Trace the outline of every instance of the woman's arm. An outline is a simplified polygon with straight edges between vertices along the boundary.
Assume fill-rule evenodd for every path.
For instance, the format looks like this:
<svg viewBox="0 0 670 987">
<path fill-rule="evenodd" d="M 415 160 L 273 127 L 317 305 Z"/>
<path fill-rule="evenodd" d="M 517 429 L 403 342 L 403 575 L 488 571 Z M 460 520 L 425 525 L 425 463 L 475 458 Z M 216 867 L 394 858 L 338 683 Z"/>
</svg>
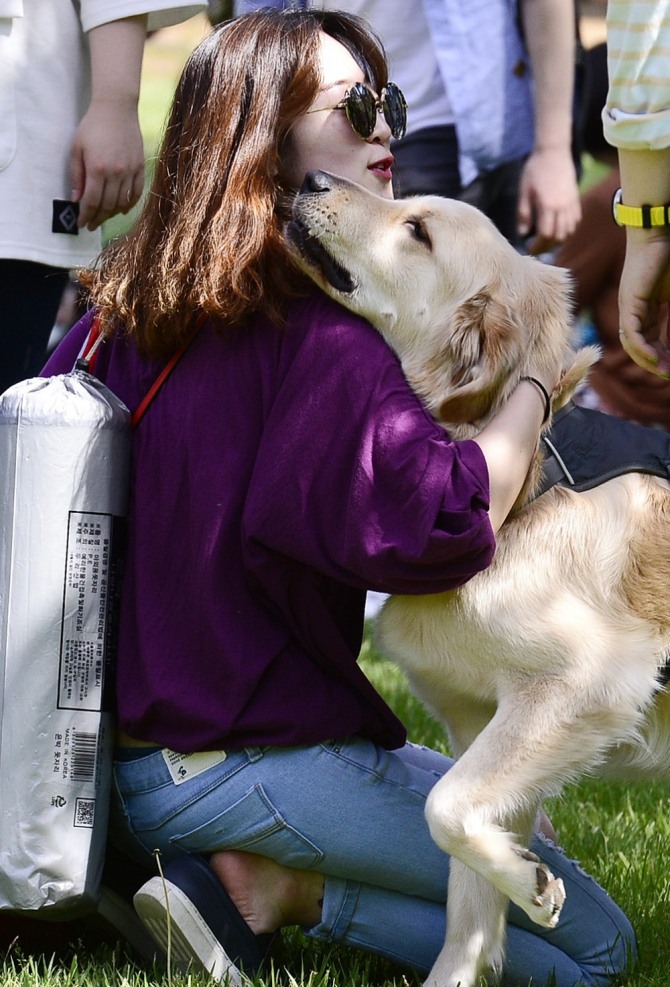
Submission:
<svg viewBox="0 0 670 987">
<path fill-rule="evenodd" d="M 280 377 L 281 385 L 263 430 L 247 504 L 247 538 L 349 584 L 395 593 L 440 592 L 461 585 L 489 564 L 495 545 L 493 528 L 499 528 L 522 490 L 538 440 L 546 406 L 541 392 L 534 383 L 520 383 L 507 405 L 474 441 L 452 441 L 430 416 L 419 398 L 411 391 L 396 358 L 375 330 L 325 299 L 316 299 L 313 305 L 295 306 L 283 351 L 295 349 Z M 559 366 L 544 376 L 531 370 L 551 394 L 559 375 Z M 311 523 L 303 523 L 306 509 Z"/>
<path fill-rule="evenodd" d="M 474 440 L 481 448 L 487 463 L 489 474 L 490 496 L 489 518 L 494 531 L 498 531 L 510 512 L 522 488 L 538 445 L 539 430 L 545 414 L 545 402 L 541 390 L 531 381 L 523 380 L 497 415 L 479 434 Z M 555 383 L 535 372 L 534 376 L 541 380 L 549 395 L 553 392 Z"/>
</svg>

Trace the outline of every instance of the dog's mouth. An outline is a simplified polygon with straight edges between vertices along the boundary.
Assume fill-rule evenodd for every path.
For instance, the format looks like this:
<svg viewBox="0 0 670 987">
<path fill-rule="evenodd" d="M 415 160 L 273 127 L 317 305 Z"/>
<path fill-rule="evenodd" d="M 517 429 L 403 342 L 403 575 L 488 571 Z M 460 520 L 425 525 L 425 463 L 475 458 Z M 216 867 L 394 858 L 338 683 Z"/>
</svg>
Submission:
<svg viewBox="0 0 670 987">
<path fill-rule="evenodd" d="M 311 234 L 303 223 L 299 220 L 294 218 L 288 224 L 286 230 L 288 240 L 291 247 L 305 259 L 309 265 L 317 268 L 327 283 L 337 291 L 346 294 L 352 293 L 356 287 L 355 283 L 349 271 L 336 261 L 326 249 L 317 237 Z"/>
</svg>

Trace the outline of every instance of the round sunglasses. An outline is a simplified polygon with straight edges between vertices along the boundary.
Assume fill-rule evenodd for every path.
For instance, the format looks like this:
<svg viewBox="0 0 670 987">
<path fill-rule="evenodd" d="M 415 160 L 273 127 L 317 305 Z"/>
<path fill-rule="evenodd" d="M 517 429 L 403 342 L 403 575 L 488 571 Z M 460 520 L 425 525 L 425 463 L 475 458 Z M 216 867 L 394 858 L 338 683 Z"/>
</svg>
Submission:
<svg viewBox="0 0 670 987">
<path fill-rule="evenodd" d="M 377 113 L 382 112 L 394 138 L 399 141 L 405 135 L 407 124 L 407 104 L 403 93 L 395 83 L 389 81 L 377 98 L 369 87 L 362 83 L 357 82 L 347 90 L 343 99 L 337 105 L 308 110 L 307 113 L 320 112 L 328 110 L 344 110 L 348 121 L 355 134 L 362 139 L 367 140 L 372 136 L 377 124 Z"/>
</svg>

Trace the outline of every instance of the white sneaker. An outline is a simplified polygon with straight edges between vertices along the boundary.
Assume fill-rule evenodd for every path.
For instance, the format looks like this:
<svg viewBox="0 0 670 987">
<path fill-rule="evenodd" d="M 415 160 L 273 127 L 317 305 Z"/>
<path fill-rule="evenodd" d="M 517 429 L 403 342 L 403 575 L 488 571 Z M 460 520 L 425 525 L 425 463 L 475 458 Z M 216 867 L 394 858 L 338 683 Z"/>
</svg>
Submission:
<svg viewBox="0 0 670 987">
<path fill-rule="evenodd" d="M 218 879 L 204 859 L 194 855 L 175 860 L 164 868 L 164 878 L 154 877 L 144 884 L 134 896 L 135 910 L 153 938 L 170 957 L 170 961 L 178 970 L 203 969 L 216 980 L 234 987 L 249 987 L 249 978 L 256 974 L 262 963 L 266 937 L 256 937 L 242 917 Z"/>
</svg>

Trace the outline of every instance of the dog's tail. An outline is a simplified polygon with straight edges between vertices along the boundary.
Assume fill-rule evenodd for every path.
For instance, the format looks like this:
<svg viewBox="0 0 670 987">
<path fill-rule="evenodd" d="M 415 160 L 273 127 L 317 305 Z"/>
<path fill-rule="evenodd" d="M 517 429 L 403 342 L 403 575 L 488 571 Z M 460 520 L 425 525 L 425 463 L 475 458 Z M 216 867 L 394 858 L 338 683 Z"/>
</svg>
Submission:
<svg viewBox="0 0 670 987">
<path fill-rule="evenodd" d="M 566 405 L 578 388 L 587 380 L 591 367 L 601 358 L 601 351 L 599 347 L 594 345 L 581 348 L 571 353 L 572 358 L 568 366 L 564 367 L 563 373 L 558 385 L 552 396 L 552 411 L 556 412 Z"/>
</svg>

